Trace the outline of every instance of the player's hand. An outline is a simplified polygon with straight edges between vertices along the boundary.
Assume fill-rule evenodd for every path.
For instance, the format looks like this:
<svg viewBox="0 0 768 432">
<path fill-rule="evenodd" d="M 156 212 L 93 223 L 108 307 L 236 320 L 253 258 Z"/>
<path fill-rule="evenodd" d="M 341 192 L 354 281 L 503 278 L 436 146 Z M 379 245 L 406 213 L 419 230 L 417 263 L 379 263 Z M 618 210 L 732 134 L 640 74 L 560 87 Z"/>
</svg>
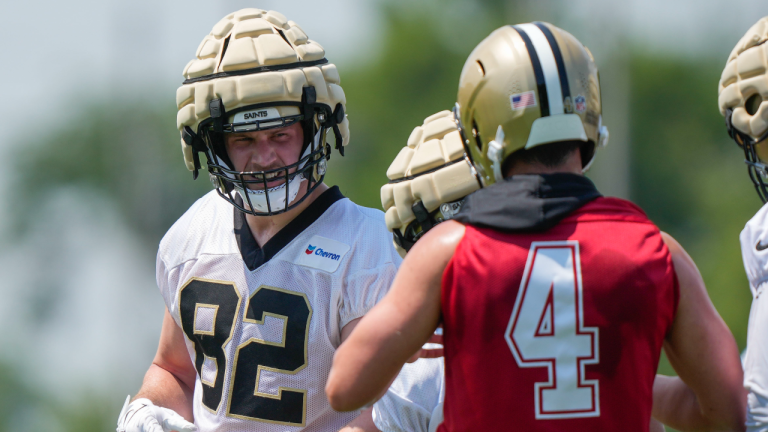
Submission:
<svg viewBox="0 0 768 432">
<path fill-rule="evenodd" d="M 169 409 L 156 406 L 149 400 L 144 398 L 135 400 L 129 404 L 130 395 L 127 399 L 118 419 L 117 432 L 194 432 L 198 430 L 194 424 L 190 423 L 174 411 Z"/>
<path fill-rule="evenodd" d="M 764 205 L 746 225 L 740 235 L 742 253 L 744 264 L 748 279 L 754 295 L 758 294 L 757 290 L 760 285 L 768 280 L 768 205 Z"/>
</svg>

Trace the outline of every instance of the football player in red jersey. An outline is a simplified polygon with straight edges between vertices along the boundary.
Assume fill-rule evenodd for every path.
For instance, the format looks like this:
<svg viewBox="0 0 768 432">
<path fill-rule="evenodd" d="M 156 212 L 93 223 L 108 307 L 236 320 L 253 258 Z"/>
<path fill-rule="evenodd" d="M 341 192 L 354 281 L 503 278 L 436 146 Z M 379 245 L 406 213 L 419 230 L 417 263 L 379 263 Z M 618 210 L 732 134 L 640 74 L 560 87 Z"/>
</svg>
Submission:
<svg viewBox="0 0 768 432">
<path fill-rule="evenodd" d="M 446 361 L 446 393 L 442 431 L 486 430 L 587 431 L 601 430 L 648 431 L 650 415 L 679 430 L 744 430 L 745 403 L 741 367 L 735 340 L 709 300 L 698 269 L 680 245 L 650 222 L 640 208 L 624 200 L 602 197 L 583 173 L 608 136 L 602 121 L 597 69 L 589 51 L 568 33 L 544 22 L 499 28 L 473 51 L 462 70 L 456 114 L 467 154 L 484 188 L 468 197 L 458 216 L 433 228 L 410 250 L 387 297 L 364 318 L 336 354 L 326 390 L 333 408 L 348 411 L 374 401 L 410 355 L 414 354 L 443 321 Z M 659 377 L 654 381 L 662 345 L 680 377 Z M 405 207 L 396 212 L 400 219 L 412 217 Z M 417 201 L 411 206 L 415 216 L 420 210 Z"/>
<path fill-rule="evenodd" d="M 452 112 L 445 110 L 427 117 L 422 126 L 417 126 L 411 134 L 406 145 L 399 153 L 387 171 L 388 183 L 381 188 L 382 205 L 386 213 L 387 228 L 393 232 L 393 240 L 398 251 L 403 257 L 425 233 L 439 224 L 454 217 L 463 205 L 465 197 L 480 187 L 470 162 L 463 152 L 461 137 Z M 443 402 L 445 395 L 445 382 L 442 343 L 442 335 L 436 335 L 433 342 L 441 345 L 428 344 L 418 354 L 419 359 L 404 365 L 397 377 L 384 395 L 373 406 L 373 411 L 355 420 L 358 425 L 368 414 L 371 422 L 368 427 L 360 428 L 358 432 L 435 432 L 443 420 Z M 400 220 L 399 211 L 406 211 L 416 200 L 425 208 L 417 215 Z M 437 144 L 443 150 L 443 164 L 435 167 L 431 157 L 425 157 Z M 664 426 L 653 420 L 649 432 L 664 432 Z"/>
</svg>

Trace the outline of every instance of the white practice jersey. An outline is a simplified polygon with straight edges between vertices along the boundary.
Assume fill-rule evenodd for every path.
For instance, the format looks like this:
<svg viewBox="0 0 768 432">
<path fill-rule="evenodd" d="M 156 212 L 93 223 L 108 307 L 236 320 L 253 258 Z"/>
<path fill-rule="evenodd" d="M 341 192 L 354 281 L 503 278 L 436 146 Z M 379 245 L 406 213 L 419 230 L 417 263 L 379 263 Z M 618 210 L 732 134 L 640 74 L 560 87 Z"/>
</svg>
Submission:
<svg viewBox="0 0 768 432">
<path fill-rule="evenodd" d="M 768 431 L 768 291 L 768 233 L 768 205 L 766 205 L 748 222 L 740 236 L 743 260 L 753 296 L 748 326 L 747 347 L 743 360 L 744 364 L 744 386 L 749 391 L 748 396 L 747 429 L 750 432 L 763 432 Z"/>
<path fill-rule="evenodd" d="M 419 359 L 412 363 L 406 363 L 397 377 L 384 396 L 373 405 L 373 419 L 376 426 L 381 432 L 434 432 L 443 420 L 443 404 L 445 393 L 444 358 Z"/>
<path fill-rule="evenodd" d="M 169 312 L 186 336 L 187 350 L 198 373 L 194 391 L 194 415 L 199 431 L 275 432 L 280 431 L 337 431 L 359 413 L 338 413 L 331 409 L 324 391 L 333 356 L 340 343 L 341 329 L 349 322 L 364 315 L 384 296 L 392 281 L 401 260 L 392 245 L 391 235 L 386 229 L 382 212 L 358 206 L 347 199 L 334 187 L 325 192 L 261 248 L 255 242 L 242 213 L 212 192 L 200 199 L 177 221 L 161 241 L 157 262 L 157 281 Z"/>
</svg>

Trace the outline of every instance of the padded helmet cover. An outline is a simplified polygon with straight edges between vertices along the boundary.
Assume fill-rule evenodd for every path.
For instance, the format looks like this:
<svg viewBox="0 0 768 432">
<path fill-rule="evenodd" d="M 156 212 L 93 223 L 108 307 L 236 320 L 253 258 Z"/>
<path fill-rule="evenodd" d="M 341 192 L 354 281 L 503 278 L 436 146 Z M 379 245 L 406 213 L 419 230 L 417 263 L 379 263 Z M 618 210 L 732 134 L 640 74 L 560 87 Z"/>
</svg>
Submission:
<svg viewBox="0 0 768 432">
<path fill-rule="evenodd" d="M 195 57 L 185 67 L 183 73 L 186 81 L 176 92 L 177 116 L 177 127 L 182 134 L 186 125 L 197 133 L 199 124 L 210 117 L 209 105 L 211 100 L 220 99 L 227 112 L 252 105 L 283 102 L 302 103 L 303 88 L 310 86 L 315 88 L 317 103 L 326 104 L 332 111 L 339 103 L 346 111 L 346 101 L 336 66 L 324 60 L 325 50 L 316 42 L 309 39 L 304 31 L 294 22 L 288 20 L 279 12 L 248 8 L 228 15 L 218 22 L 200 44 Z M 192 172 L 195 167 L 192 148 L 182 138 L 181 143 L 186 166 Z M 345 115 L 338 125 L 344 147 L 349 143 L 349 125 Z"/>
<path fill-rule="evenodd" d="M 407 242 L 412 243 L 427 231 L 430 225 L 449 218 L 457 208 L 448 208 L 441 210 L 444 205 L 454 203 L 480 188 L 472 167 L 465 155 L 458 129 L 452 111 L 441 111 L 425 119 L 423 125 L 416 127 L 409 137 L 407 145 L 401 150 L 387 171 L 387 177 L 391 180 L 381 188 L 381 197 L 387 227 L 391 232 L 399 231 L 400 236 L 395 234 L 396 238 L 405 236 Z M 429 222 L 422 224 L 418 219 L 413 209 L 421 210 L 428 215 Z M 405 247 L 396 241 L 395 246 L 402 255 L 406 253 Z"/>
</svg>

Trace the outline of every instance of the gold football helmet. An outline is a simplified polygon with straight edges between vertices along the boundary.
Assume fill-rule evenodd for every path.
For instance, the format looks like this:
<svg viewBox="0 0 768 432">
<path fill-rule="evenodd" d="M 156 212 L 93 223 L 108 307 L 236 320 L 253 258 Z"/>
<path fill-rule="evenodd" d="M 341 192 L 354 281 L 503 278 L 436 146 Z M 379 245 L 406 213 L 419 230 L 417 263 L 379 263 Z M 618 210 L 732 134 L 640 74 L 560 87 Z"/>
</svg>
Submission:
<svg viewBox="0 0 768 432">
<path fill-rule="evenodd" d="M 279 214 L 297 205 L 322 182 L 331 149 L 325 140 L 327 130 L 333 130 L 336 140 L 336 149 L 343 155 L 349 140 L 349 127 L 345 111 L 346 101 L 336 66 L 327 61 L 323 48 L 316 42 L 312 41 L 298 25 L 277 12 L 250 8 L 231 13 L 217 23 L 198 47 L 195 58 L 186 65 L 183 74 L 186 80 L 177 91 L 177 126 L 181 134 L 183 155 L 187 167 L 196 177 L 200 166 L 199 153 L 205 153 L 210 178 L 219 195 L 241 210 L 258 216 Z M 304 142 L 299 162 L 272 170 L 240 173 L 234 169 L 224 146 L 224 134 L 256 131 L 289 126 L 298 122 L 303 126 Z M 267 180 L 277 176 L 285 181 L 278 186 L 267 188 Z M 307 193 L 295 201 L 302 181 L 308 181 Z"/>
<path fill-rule="evenodd" d="M 751 27 L 734 48 L 729 56 L 718 87 L 718 102 L 721 114 L 725 116 L 728 133 L 744 151 L 749 175 L 762 201 L 768 201 L 768 143 L 768 86 L 768 24 L 768 17 L 764 17 Z"/>
<path fill-rule="evenodd" d="M 581 152 L 584 171 L 588 169 L 597 148 L 605 146 L 608 139 L 608 129 L 602 125 L 600 87 L 597 67 L 589 50 L 569 33 L 548 23 L 536 22 L 498 28 L 474 49 L 464 65 L 459 82 L 458 99 L 455 110 L 465 147 L 477 171 L 480 180 L 485 186 L 503 180 L 502 166 L 505 160 L 516 151 L 556 142 L 571 141 L 584 141 Z"/>
<path fill-rule="evenodd" d="M 416 127 L 410 136 L 407 144 L 399 153 L 388 169 L 387 177 L 391 180 L 381 188 L 381 198 L 388 229 L 393 232 L 395 246 L 402 257 L 423 234 L 438 223 L 451 218 L 460 210 L 463 198 L 480 187 L 474 169 L 465 155 L 460 135 L 451 111 L 441 111 L 425 119 L 423 125 Z"/>
</svg>

